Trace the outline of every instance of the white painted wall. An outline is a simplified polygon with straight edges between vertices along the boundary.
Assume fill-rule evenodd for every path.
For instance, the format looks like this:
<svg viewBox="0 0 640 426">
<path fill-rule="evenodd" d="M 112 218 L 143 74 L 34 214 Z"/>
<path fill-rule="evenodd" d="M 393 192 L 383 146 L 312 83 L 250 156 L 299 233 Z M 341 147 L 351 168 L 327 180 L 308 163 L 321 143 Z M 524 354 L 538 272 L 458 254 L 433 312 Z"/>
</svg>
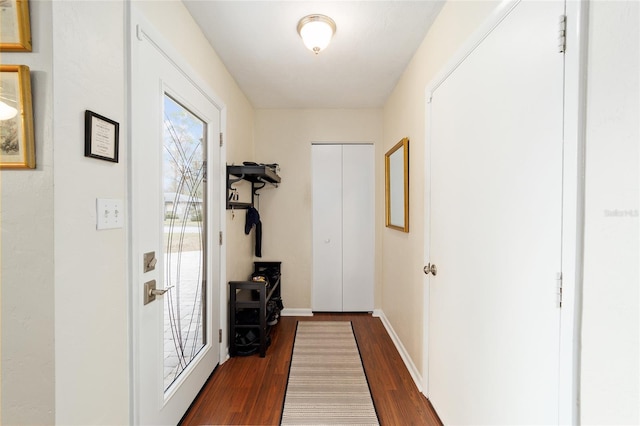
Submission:
<svg viewBox="0 0 640 426">
<path fill-rule="evenodd" d="M 37 168 L 33 170 L 0 170 L 0 286 L 2 295 L 1 314 L 1 376 L 0 424 L 10 425 L 23 424 L 52 424 L 54 420 L 54 267 L 53 154 L 54 150 L 52 124 L 53 91 L 52 80 L 51 3 L 47 1 L 32 1 L 30 5 L 33 52 L 2 52 L 0 56 L 2 64 L 22 64 L 30 66 L 33 105 Z"/>
<path fill-rule="evenodd" d="M 96 231 L 96 197 L 126 199 L 127 155 L 128 146 L 125 109 L 124 1 L 79 2 L 75 1 L 54 1 L 53 6 L 54 137 L 55 321 L 55 349 L 56 357 L 55 378 L 56 400 L 55 420 L 57 424 L 126 424 L 129 417 L 129 375 L 127 314 L 128 306 L 126 231 L 122 229 Z M 120 123 L 120 160 L 117 164 L 84 157 L 84 112 L 88 109 Z"/>
<path fill-rule="evenodd" d="M 582 327 L 581 420 L 582 424 L 636 424 L 640 423 L 639 277 L 639 170 L 640 64 L 640 4 L 636 1 L 592 1 L 590 5 L 587 94 L 586 163 L 586 197 L 583 318 Z"/>
<path fill-rule="evenodd" d="M 280 164 L 282 182 L 277 189 L 264 189 L 261 193 L 259 210 L 263 226 L 263 237 L 262 254 L 264 260 L 282 260 L 283 280 L 282 294 L 285 309 L 311 309 L 312 261 L 312 209 L 311 180 L 311 142 L 332 142 L 336 143 L 367 142 L 375 144 L 376 173 L 376 277 L 380 277 L 380 231 L 384 224 L 384 151 L 379 147 L 382 136 L 382 111 L 375 109 L 353 110 L 256 110 L 255 141 L 255 157 L 259 162 Z M 375 307 L 380 306 L 379 284 L 376 283 Z M 244 215 L 237 216 L 236 220 L 244 221 Z"/>
</svg>

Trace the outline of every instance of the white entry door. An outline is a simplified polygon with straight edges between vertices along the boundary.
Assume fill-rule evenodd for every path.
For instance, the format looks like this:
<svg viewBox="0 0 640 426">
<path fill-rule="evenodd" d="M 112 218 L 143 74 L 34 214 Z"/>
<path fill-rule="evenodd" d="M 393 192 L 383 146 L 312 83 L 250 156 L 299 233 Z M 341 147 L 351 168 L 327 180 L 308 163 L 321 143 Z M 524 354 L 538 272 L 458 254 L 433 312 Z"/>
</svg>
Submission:
<svg viewBox="0 0 640 426">
<path fill-rule="evenodd" d="M 161 47 L 162 43 L 148 35 L 149 28 L 138 27 L 132 42 L 132 68 L 131 211 L 134 386 L 134 415 L 136 424 L 155 425 L 174 425 L 178 423 L 219 361 L 219 279 L 220 253 L 217 236 L 220 229 L 220 154 L 219 150 L 220 110 L 207 94 L 184 73 Z M 155 300 L 146 300 L 151 291 L 150 285 L 155 285 Z"/>
<path fill-rule="evenodd" d="M 427 262 L 436 265 L 435 275 L 429 275 L 428 397 L 445 424 L 556 424 L 558 420 L 559 346 L 560 318 L 556 276 L 561 272 L 563 107 L 563 55 L 558 50 L 558 23 L 564 9 L 563 1 L 522 1 L 510 12 L 433 91 L 428 113 L 430 196 L 427 208 Z"/>
<path fill-rule="evenodd" d="M 375 207 L 374 198 L 374 146 L 370 144 L 313 144 L 312 150 L 313 230 L 313 292 L 312 307 L 313 311 L 354 312 L 363 312 L 372 311 L 374 306 L 374 211 Z"/>
</svg>

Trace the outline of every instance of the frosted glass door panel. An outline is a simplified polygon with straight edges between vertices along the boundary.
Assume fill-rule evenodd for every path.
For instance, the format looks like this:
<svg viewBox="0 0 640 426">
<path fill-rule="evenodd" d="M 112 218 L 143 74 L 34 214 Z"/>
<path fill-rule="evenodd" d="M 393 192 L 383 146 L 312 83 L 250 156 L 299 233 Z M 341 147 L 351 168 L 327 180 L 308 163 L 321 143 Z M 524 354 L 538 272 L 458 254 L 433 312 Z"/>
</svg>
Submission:
<svg viewBox="0 0 640 426">
<path fill-rule="evenodd" d="M 163 168 L 164 223 L 163 230 L 165 244 L 164 259 L 165 288 L 169 289 L 164 298 L 164 391 L 177 379 L 206 344 L 206 275 L 206 184 L 204 179 L 206 163 L 205 147 L 207 126 L 205 122 L 165 93 L 164 99 Z"/>
</svg>

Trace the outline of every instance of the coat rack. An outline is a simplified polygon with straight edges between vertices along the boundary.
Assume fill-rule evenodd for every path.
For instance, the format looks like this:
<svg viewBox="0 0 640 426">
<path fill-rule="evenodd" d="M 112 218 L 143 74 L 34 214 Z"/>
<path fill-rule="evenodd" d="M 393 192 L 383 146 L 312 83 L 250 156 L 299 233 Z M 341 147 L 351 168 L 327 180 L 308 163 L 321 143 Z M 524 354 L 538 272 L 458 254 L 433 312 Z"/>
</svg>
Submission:
<svg viewBox="0 0 640 426">
<path fill-rule="evenodd" d="M 255 197 L 259 196 L 258 191 L 263 188 L 268 184 L 278 187 L 281 180 L 279 175 L 276 173 L 275 168 L 271 165 L 257 164 L 252 163 L 241 165 L 227 165 L 227 210 L 232 209 L 245 209 L 254 206 Z M 237 191 L 232 185 L 243 180 L 247 181 L 251 183 L 251 203 L 237 201 Z"/>
</svg>

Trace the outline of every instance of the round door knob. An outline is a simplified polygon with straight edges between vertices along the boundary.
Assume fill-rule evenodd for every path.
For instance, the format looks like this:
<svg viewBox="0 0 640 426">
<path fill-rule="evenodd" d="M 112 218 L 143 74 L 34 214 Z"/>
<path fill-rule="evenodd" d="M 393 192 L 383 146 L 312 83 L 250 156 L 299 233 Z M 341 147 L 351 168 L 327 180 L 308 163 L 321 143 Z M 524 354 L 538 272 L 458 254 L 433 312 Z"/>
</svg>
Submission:
<svg viewBox="0 0 640 426">
<path fill-rule="evenodd" d="M 425 266 L 424 266 L 423 270 L 426 275 L 429 275 L 430 273 L 435 276 L 437 273 L 437 268 L 435 264 L 430 264 L 430 263 Z"/>
</svg>

